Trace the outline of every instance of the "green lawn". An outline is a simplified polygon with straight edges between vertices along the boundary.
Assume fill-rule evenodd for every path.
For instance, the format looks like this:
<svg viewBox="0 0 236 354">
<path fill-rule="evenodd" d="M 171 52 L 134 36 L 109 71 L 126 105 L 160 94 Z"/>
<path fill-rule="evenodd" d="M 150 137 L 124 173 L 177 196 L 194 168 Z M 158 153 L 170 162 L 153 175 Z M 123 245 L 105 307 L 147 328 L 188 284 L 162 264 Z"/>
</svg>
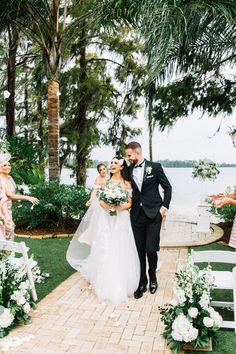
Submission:
<svg viewBox="0 0 236 354">
<path fill-rule="evenodd" d="M 45 283 L 41 284 L 36 284 L 36 288 L 38 296 L 39 301 L 54 289 L 62 282 L 72 274 L 74 273 L 74 271 L 67 262 L 65 257 L 68 246 L 71 238 L 56 238 L 38 239 L 22 238 L 18 237 L 14 240 L 18 242 L 24 241 L 30 249 L 29 254 L 34 254 L 34 258 L 38 263 L 41 269 L 46 272 L 50 273 L 50 278 L 46 279 Z"/>
<path fill-rule="evenodd" d="M 236 354 L 236 335 L 233 330 L 229 329 L 220 329 L 217 333 L 213 340 L 213 351 L 210 353 L 217 354 Z M 232 248 L 222 244 L 213 243 L 205 246 L 193 247 L 189 249 L 189 251 L 192 249 L 200 251 L 201 250 L 216 250 L 235 251 Z M 227 264 L 215 265 L 213 263 L 212 267 L 216 270 L 228 270 L 233 267 Z M 232 294 L 229 295 L 229 291 L 222 291 L 217 293 L 218 300 L 222 298 L 227 299 L 232 297 Z M 224 319 L 231 319 L 233 314 L 227 311 L 222 313 Z M 189 354 L 202 354 L 202 351 L 188 351 Z M 214 294 L 214 299 L 216 294 Z"/>
</svg>

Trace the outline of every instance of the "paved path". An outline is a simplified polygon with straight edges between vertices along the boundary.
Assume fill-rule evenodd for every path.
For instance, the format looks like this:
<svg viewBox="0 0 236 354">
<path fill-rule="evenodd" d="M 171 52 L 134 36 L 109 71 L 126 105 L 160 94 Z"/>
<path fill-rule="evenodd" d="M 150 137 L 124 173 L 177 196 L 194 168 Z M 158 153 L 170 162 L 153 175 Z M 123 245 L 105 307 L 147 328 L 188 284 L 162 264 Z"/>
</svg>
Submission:
<svg viewBox="0 0 236 354">
<path fill-rule="evenodd" d="M 161 234 L 161 247 L 185 247 L 201 245 L 209 244 L 218 240 L 223 236 L 223 230 L 215 224 L 210 224 L 210 232 L 206 233 L 200 232 L 196 232 L 197 222 L 192 218 L 184 216 L 177 216 L 170 213 L 167 217 L 164 227 Z"/>
<path fill-rule="evenodd" d="M 97 354 L 128 353 L 143 354 L 147 353 L 160 354 L 172 353 L 166 346 L 164 340 L 161 336 L 163 325 L 160 320 L 158 306 L 166 303 L 172 299 L 172 276 L 176 268 L 177 261 L 185 262 L 188 250 L 184 246 L 208 243 L 222 237 L 222 230 L 214 226 L 213 231 L 208 234 L 201 234 L 194 231 L 195 224 L 188 219 L 178 218 L 169 215 L 165 227 L 162 231 L 162 248 L 159 254 L 161 267 L 157 274 L 159 286 L 157 293 L 153 296 L 148 292 L 144 294 L 143 298 L 136 300 L 131 297 L 128 305 L 122 305 L 115 307 L 99 302 L 86 281 L 77 272 L 73 275 L 39 303 L 37 311 L 32 313 L 32 321 L 30 325 L 17 327 L 6 338 L 7 343 L 18 339 L 25 342 L 14 348 L 7 349 L 6 353 L 13 354 L 63 354 L 90 353 Z"/>
<path fill-rule="evenodd" d="M 6 339 L 10 341 L 17 337 L 24 341 L 30 335 L 31 339 L 15 348 L 5 351 L 10 354 L 60 354 L 67 353 L 71 354 L 82 353 L 104 354 L 117 353 L 139 353 L 168 354 L 172 353 L 166 346 L 161 334 L 163 328 L 158 310 L 158 306 L 170 301 L 172 297 L 172 275 L 175 270 L 177 260 L 184 261 L 187 254 L 187 249 L 161 249 L 160 256 L 161 268 L 157 273 L 159 285 L 158 292 L 154 296 L 148 292 L 144 294 L 143 298 L 136 300 L 131 297 L 128 305 L 113 306 L 99 303 L 86 281 L 81 277 L 79 273 L 75 273 L 39 303 L 37 311 L 32 313 L 32 321 L 31 325 L 16 327 Z"/>
</svg>

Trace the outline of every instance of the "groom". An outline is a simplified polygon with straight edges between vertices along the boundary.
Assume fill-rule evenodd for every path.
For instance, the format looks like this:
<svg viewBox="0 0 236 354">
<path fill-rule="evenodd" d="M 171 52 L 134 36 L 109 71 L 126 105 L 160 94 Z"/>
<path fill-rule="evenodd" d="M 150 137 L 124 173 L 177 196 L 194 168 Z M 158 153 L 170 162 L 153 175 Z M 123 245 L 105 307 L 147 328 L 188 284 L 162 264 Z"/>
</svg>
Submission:
<svg viewBox="0 0 236 354">
<path fill-rule="evenodd" d="M 172 188 L 160 164 L 148 161 L 143 158 L 141 145 L 137 142 L 130 142 L 125 148 L 127 160 L 130 162 L 129 171 L 129 178 L 131 182 L 133 191 L 131 213 L 131 222 L 137 249 L 139 255 L 141 270 L 139 286 L 133 295 L 136 299 L 140 298 L 147 289 L 147 285 L 148 281 L 146 273 L 146 255 L 148 262 L 149 286 L 151 294 L 155 293 L 158 286 L 156 277 L 157 259 L 157 251 L 159 251 L 160 233 L 162 219 L 168 209 L 171 198 L 171 194 Z M 164 198 L 162 199 L 159 192 L 159 185 L 164 189 Z"/>
</svg>

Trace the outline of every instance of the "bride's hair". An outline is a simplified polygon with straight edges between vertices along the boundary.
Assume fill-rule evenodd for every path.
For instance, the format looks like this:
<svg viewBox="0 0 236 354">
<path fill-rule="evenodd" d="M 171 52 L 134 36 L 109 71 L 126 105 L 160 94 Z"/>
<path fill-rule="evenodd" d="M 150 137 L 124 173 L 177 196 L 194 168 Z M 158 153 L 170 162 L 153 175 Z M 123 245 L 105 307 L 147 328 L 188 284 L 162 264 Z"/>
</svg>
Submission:
<svg viewBox="0 0 236 354">
<path fill-rule="evenodd" d="M 128 170 L 128 166 L 125 159 L 123 157 L 117 156 L 115 156 L 111 159 L 114 160 L 112 159 L 117 159 L 121 161 L 122 161 L 121 167 L 122 165 L 123 169 L 121 171 L 121 175 L 125 182 L 126 181 L 130 181 L 128 175 L 129 177 Z M 112 177 L 112 173 L 110 173 L 110 178 Z"/>
</svg>

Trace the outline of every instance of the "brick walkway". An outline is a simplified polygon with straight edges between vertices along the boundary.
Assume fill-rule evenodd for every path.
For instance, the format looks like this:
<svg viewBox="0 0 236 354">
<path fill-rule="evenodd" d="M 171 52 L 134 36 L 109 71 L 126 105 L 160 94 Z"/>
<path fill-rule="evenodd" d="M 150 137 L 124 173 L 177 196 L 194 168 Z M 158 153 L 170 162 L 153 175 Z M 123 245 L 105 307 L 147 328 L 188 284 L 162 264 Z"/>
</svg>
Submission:
<svg viewBox="0 0 236 354">
<path fill-rule="evenodd" d="M 6 337 L 8 341 L 19 338 L 23 340 L 28 338 L 29 341 L 4 352 L 11 354 L 60 354 L 67 353 L 71 354 L 82 353 L 107 354 L 114 353 L 141 353 L 166 354 L 171 352 L 166 346 L 161 334 L 163 327 L 157 307 L 172 299 L 172 275 L 176 268 L 176 260 L 185 261 L 187 253 L 187 248 L 163 248 L 159 254 L 161 268 L 157 273 L 159 285 L 158 292 L 154 296 L 148 292 L 144 294 L 143 298 L 137 300 L 130 298 L 129 304 L 115 307 L 99 302 L 86 282 L 79 273 L 75 273 L 50 294 L 40 302 L 36 311 L 32 313 L 32 321 L 30 325 L 17 327 Z"/>
<path fill-rule="evenodd" d="M 161 267 L 157 274 L 159 286 L 157 293 L 153 296 L 148 292 L 144 294 L 143 298 L 136 300 L 131 297 L 128 305 L 124 305 L 115 307 L 99 302 L 86 281 L 77 272 L 73 275 L 39 303 L 37 310 L 32 313 L 32 321 L 30 325 L 17 327 L 6 337 L 6 341 L 26 340 L 23 344 L 9 348 L 5 352 L 11 354 L 60 354 L 67 353 L 71 354 L 82 353 L 106 354 L 117 353 L 140 353 L 167 354 L 172 352 L 166 347 L 164 339 L 160 336 L 164 326 L 160 320 L 158 306 L 166 303 L 172 299 L 172 276 L 176 268 L 177 260 L 184 261 L 187 255 L 187 246 L 205 244 L 218 240 L 222 235 L 222 229 L 212 224 L 211 233 L 195 233 L 196 222 L 192 222 L 192 218 L 173 215 L 169 214 L 161 236 L 161 249 L 159 256 Z M 0 339 L 0 349 L 3 348 Z"/>
</svg>

